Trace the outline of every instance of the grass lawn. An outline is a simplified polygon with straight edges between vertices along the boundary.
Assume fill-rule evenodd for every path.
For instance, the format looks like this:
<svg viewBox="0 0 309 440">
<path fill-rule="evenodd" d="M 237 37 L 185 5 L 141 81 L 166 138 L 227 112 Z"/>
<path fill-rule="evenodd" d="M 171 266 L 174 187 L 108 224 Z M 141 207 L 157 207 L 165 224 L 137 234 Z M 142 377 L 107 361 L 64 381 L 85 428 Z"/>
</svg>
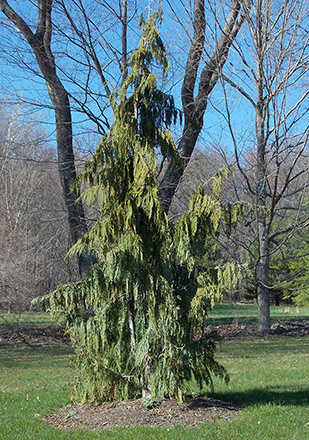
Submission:
<svg viewBox="0 0 309 440">
<path fill-rule="evenodd" d="M 155 428 L 137 427 L 128 429 L 118 428 L 111 431 L 90 432 L 82 431 L 63 431 L 43 424 L 40 419 L 45 415 L 69 404 L 70 384 L 74 376 L 74 370 L 68 359 L 72 349 L 57 347 L 32 348 L 26 346 L 0 347 L 0 440 L 46 440 L 77 439 L 162 440 L 237 439 L 279 440 L 286 439 L 309 440 L 309 337 L 292 337 L 271 336 L 264 338 L 236 339 L 224 341 L 218 353 L 218 357 L 227 368 L 232 378 L 228 386 L 215 380 L 215 393 L 210 393 L 209 396 L 239 404 L 245 409 L 232 419 L 206 423 L 193 428 L 179 426 L 172 428 Z M 192 388 L 191 392 L 197 395 L 199 391 Z"/>
<path fill-rule="evenodd" d="M 16 314 L 14 313 L 10 314 L 4 313 L 0 313 L 0 330 L 12 329 L 25 328 L 29 327 L 33 328 L 40 327 L 47 327 L 54 323 L 53 319 L 51 318 L 50 314 L 44 313 L 28 313 Z"/>
<path fill-rule="evenodd" d="M 223 304 L 217 304 L 210 313 L 208 319 L 208 323 L 215 325 L 235 323 L 251 323 L 257 322 L 257 305 L 245 305 Z M 288 321 L 303 320 L 309 320 L 309 307 L 279 306 L 271 306 L 270 311 L 271 323 Z"/>
</svg>

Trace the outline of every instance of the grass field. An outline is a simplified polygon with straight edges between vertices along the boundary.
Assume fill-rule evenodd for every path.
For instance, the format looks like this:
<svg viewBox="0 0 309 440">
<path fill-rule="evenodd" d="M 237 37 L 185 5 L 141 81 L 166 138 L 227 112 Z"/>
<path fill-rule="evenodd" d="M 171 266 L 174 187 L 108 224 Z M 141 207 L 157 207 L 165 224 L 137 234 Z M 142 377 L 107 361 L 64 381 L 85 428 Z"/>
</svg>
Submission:
<svg viewBox="0 0 309 440">
<path fill-rule="evenodd" d="M 232 378 L 228 387 L 219 381 L 215 381 L 215 393 L 208 393 L 209 396 L 236 403 L 243 407 L 243 411 L 232 419 L 206 423 L 193 428 L 179 426 L 172 428 L 155 428 L 137 427 L 128 429 L 118 428 L 111 431 L 89 432 L 80 430 L 74 431 L 63 431 L 43 424 L 41 420 L 44 415 L 54 411 L 70 403 L 70 383 L 74 377 L 74 370 L 67 357 L 72 353 L 71 348 L 55 347 L 0 346 L 0 440 L 43 440 L 82 439 L 157 440 L 240 439 L 279 440 L 286 439 L 309 440 L 309 337 L 292 337 L 270 336 L 265 338 L 236 339 L 224 341 L 218 353 L 218 357 L 227 368 Z M 234 319 L 224 307 L 220 306 L 221 319 Z M 238 317 L 242 314 L 242 310 L 232 309 Z M 190 391 L 194 394 L 198 394 L 198 390 L 192 387 Z M 301 313 L 309 320 L 306 310 Z M 249 308 L 244 317 L 248 319 Z"/>
<path fill-rule="evenodd" d="M 220 324 L 239 323 L 257 322 L 257 305 L 245 305 L 223 304 L 217 304 L 209 314 L 208 321 L 212 324 L 218 325 Z M 271 323 L 298 320 L 309 320 L 309 307 L 278 306 L 270 306 Z"/>
<path fill-rule="evenodd" d="M 54 323 L 50 315 L 46 313 L 34 313 L 36 314 L 30 313 L 16 314 L 14 313 L 10 314 L 4 313 L 0 313 L 0 330 L 8 329 L 25 328 L 29 327 L 33 328 L 40 327 L 46 327 Z"/>
</svg>

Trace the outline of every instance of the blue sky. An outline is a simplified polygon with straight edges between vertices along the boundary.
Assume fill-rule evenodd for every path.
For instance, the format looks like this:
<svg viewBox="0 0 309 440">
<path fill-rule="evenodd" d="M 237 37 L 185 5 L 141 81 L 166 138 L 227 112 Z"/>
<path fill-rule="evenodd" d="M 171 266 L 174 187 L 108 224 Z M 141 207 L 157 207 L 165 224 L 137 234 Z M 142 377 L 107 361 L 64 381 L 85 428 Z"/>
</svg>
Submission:
<svg viewBox="0 0 309 440">
<path fill-rule="evenodd" d="M 32 72 L 23 68 L 23 62 L 28 63 L 33 70 L 37 71 L 34 57 L 28 54 L 28 47 L 19 36 L 9 27 L 1 25 L 2 37 L 0 43 L 0 93 L 9 102 L 18 99 L 27 103 L 35 103 L 34 108 L 26 104 L 26 110 L 30 116 L 41 120 L 49 134 L 49 141 L 51 145 L 55 145 L 54 126 L 54 117 L 44 80 Z M 185 64 L 190 42 L 189 37 L 192 33 L 192 24 L 190 20 L 190 6 L 187 11 L 181 6 L 181 2 L 173 0 L 172 5 L 178 12 L 175 18 L 165 1 L 164 7 L 165 11 L 162 29 L 162 35 L 170 58 L 171 65 L 169 82 L 165 85 L 174 95 L 177 106 L 181 107 L 180 93 Z M 228 153 L 232 151 L 231 139 L 227 127 L 225 119 L 226 115 L 221 85 L 218 83 L 211 95 L 204 120 L 204 128 L 199 140 L 200 147 L 219 147 Z M 231 120 L 240 149 L 251 149 L 254 145 L 254 109 L 242 95 L 228 87 L 228 101 L 231 112 Z M 77 64 L 67 56 L 62 54 L 65 48 L 62 32 L 66 32 L 65 22 L 61 22 L 61 28 L 54 30 L 54 41 L 53 49 L 63 71 L 60 75 L 65 82 L 67 88 L 73 94 L 78 93 L 78 87 L 72 86 L 64 74 L 69 71 L 82 86 L 87 81 L 88 70 L 79 65 L 80 70 L 76 70 Z M 86 149 L 91 148 L 91 142 L 96 143 L 99 138 L 89 134 L 96 131 L 96 127 L 84 116 L 74 110 L 74 104 L 72 100 L 74 131 L 78 145 L 84 145 Z M 227 68 L 236 81 L 254 96 L 254 91 L 243 75 L 241 63 L 236 50 L 232 49 L 229 58 L 233 64 L 226 64 Z M 110 41 L 114 43 L 114 48 L 119 50 L 119 31 L 116 26 L 118 21 L 110 22 L 96 15 L 100 12 L 92 9 L 93 20 L 99 20 L 100 30 L 104 29 L 104 36 Z M 136 26 L 138 15 L 150 2 L 139 1 L 139 9 L 134 20 L 130 23 L 128 43 L 130 48 L 134 48 L 138 40 L 138 33 Z M 13 6 L 17 5 L 20 11 L 30 21 L 33 17 L 34 6 L 30 0 L 23 0 L 18 2 L 10 2 Z M 112 89 L 116 85 L 119 78 L 119 71 L 115 63 L 106 67 L 106 75 Z M 206 39 L 209 47 L 213 46 L 213 37 L 214 29 L 219 29 L 214 24 L 212 15 L 207 9 L 207 26 Z M 104 92 L 102 85 L 93 75 L 90 80 L 93 93 L 98 93 L 98 99 L 102 101 L 100 97 Z M 245 48 L 243 52 L 254 70 L 255 60 L 249 49 Z M 76 46 L 69 45 L 69 53 L 71 57 L 81 58 Z M 291 105 L 298 100 L 299 93 L 294 90 L 287 98 Z M 90 7 L 94 2 L 86 0 L 85 4 Z M 181 133 L 181 128 L 175 129 L 176 136 Z M 105 56 L 103 48 L 100 53 L 102 60 Z M 111 113 L 106 109 L 105 114 L 109 117 Z M 154 9 L 157 2 L 151 2 Z M 1 20 L 4 21 L 4 17 L 1 13 Z M 242 35 L 244 42 L 246 35 Z M 213 6 L 217 2 L 211 2 Z"/>
<path fill-rule="evenodd" d="M 55 143 L 54 132 L 54 116 L 50 103 L 44 79 L 23 67 L 23 63 L 29 64 L 33 70 L 39 73 L 34 58 L 29 52 L 27 44 L 23 42 L 23 38 L 9 27 L 1 26 L 2 38 L 0 45 L 1 51 L 0 83 L 1 93 L 9 102 L 17 100 L 25 102 L 26 110 L 41 120 L 50 135 L 49 139 L 51 143 Z M 172 1 L 172 5 L 177 12 L 177 17 L 173 16 L 171 9 L 165 4 L 166 10 L 161 31 L 167 50 L 170 55 L 171 68 L 168 83 L 164 85 L 173 94 L 177 106 L 181 109 L 181 101 L 180 97 L 182 80 L 190 42 L 189 37 L 192 24 L 190 20 L 190 7 L 186 11 L 179 1 Z M 218 113 L 210 103 L 205 120 L 205 128 L 201 137 L 201 146 L 204 142 L 211 143 L 213 139 L 222 139 L 222 125 Z M 84 116 L 74 110 L 74 104 L 71 100 L 73 111 L 73 125 L 75 134 L 84 133 L 80 139 L 85 138 L 87 131 L 97 130 Z M 136 25 L 139 14 L 149 3 L 141 1 L 139 10 L 135 19 L 129 26 L 128 47 L 134 49 L 139 37 Z M 27 21 L 35 20 L 34 7 L 29 0 L 25 0 L 17 2 L 18 10 Z M 53 46 L 54 51 L 62 67 L 69 67 L 73 75 L 76 64 L 60 54 L 64 47 L 55 42 Z M 115 67 L 109 69 L 109 78 L 112 89 L 116 84 L 114 79 L 119 77 L 119 70 Z M 76 79 L 82 84 L 86 81 L 87 71 L 83 73 L 79 72 Z M 111 40 L 118 36 L 113 29 L 108 29 L 107 25 L 107 34 Z M 78 90 L 67 82 L 65 87 L 73 93 Z M 61 37 L 56 28 L 54 34 L 55 41 Z M 212 99 L 216 102 L 222 98 L 217 97 L 215 89 Z M 180 136 L 181 128 L 175 128 L 175 134 Z M 151 5 L 154 10 L 157 6 L 155 0 Z M 98 83 L 98 89 L 102 90 L 102 84 Z M 114 47 L 120 47 L 118 42 Z M 29 104 L 35 104 L 32 108 Z"/>
</svg>

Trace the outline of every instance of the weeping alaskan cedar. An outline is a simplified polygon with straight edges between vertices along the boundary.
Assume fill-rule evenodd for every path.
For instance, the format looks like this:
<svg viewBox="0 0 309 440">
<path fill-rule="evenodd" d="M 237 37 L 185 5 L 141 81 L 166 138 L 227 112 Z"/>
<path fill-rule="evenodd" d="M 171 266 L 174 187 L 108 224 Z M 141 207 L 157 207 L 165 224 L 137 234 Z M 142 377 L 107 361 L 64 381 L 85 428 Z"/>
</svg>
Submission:
<svg viewBox="0 0 309 440">
<path fill-rule="evenodd" d="M 217 241 L 221 218 L 229 224 L 237 217 L 238 206 L 224 210 L 217 199 L 204 194 L 202 187 L 191 197 L 190 210 L 175 225 L 169 222 L 159 200 L 156 176 L 158 155 L 177 161 L 178 155 L 169 127 L 176 120 L 177 114 L 172 97 L 157 89 L 157 76 L 150 70 L 155 65 L 167 74 L 168 64 L 164 48 L 156 24 L 161 14 L 153 13 L 147 22 L 141 21 L 142 38 L 129 63 L 130 72 L 114 102 L 114 121 L 109 132 L 104 136 L 94 156 L 86 165 L 78 183 L 86 186 L 82 197 L 87 203 L 99 203 L 100 213 L 94 227 L 71 249 L 70 254 L 95 253 L 97 261 L 89 275 L 79 282 L 62 286 L 42 300 L 43 305 L 48 303 L 53 315 L 64 319 L 74 344 L 77 369 L 76 395 L 83 401 L 103 401 L 136 397 L 143 395 L 153 398 L 176 396 L 181 402 L 186 383 L 194 378 L 200 386 L 212 386 L 211 372 L 228 380 L 226 370 L 213 358 L 218 337 L 215 333 L 204 335 L 205 321 L 211 302 L 237 275 L 237 269 L 230 265 L 220 269 L 206 257 L 205 244 Z"/>
</svg>

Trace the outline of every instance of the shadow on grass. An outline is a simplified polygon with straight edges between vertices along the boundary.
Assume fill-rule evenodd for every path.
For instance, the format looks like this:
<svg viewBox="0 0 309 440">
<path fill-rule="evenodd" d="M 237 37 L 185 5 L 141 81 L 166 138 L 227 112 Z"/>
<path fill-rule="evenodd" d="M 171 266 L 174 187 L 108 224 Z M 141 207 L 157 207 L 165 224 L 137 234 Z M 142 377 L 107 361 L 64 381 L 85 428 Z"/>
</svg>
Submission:
<svg viewBox="0 0 309 440">
<path fill-rule="evenodd" d="M 263 404 L 283 405 L 304 406 L 309 406 L 309 388 L 298 391 L 276 391 L 275 389 L 265 390 L 256 388 L 256 389 L 238 392 L 211 393 L 207 396 L 214 398 L 233 403 L 243 407 L 245 407 Z"/>
<path fill-rule="evenodd" d="M 215 317 L 209 316 L 207 319 L 207 325 L 221 326 L 226 325 L 236 324 L 239 325 L 244 324 L 248 325 L 257 323 L 257 318 L 253 317 L 245 317 L 247 316 L 241 317 Z"/>
<path fill-rule="evenodd" d="M 253 316 L 217 317 L 209 315 L 207 319 L 207 325 L 219 326 L 235 324 L 240 325 L 257 325 L 258 321 L 257 317 Z M 282 324 L 294 322 L 304 321 L 308 320 L 308 314 L 303 315 L 293 316 L 273 316 L 269 319 L 271 319 L 271 324 L 278 323 Z"/>
<path fill-rule="evenodd" d="M 236 338 L 224 339 L 221 345 L 218 346 L 218 353 L 224 353 L 225 357 L 231 359 L 241 358 L 244 359 L 253 359 L 259 357 L 278 356 L 280 360 L 283 356 L 298 355 L 303 356 L 309 352 L 309 336 L 301 336 L 269 335 L 264 337 L 260 336 L 257 336 L 249 338 L 243 338 L 240 345 L 240 340 Z"/>
</svg>

